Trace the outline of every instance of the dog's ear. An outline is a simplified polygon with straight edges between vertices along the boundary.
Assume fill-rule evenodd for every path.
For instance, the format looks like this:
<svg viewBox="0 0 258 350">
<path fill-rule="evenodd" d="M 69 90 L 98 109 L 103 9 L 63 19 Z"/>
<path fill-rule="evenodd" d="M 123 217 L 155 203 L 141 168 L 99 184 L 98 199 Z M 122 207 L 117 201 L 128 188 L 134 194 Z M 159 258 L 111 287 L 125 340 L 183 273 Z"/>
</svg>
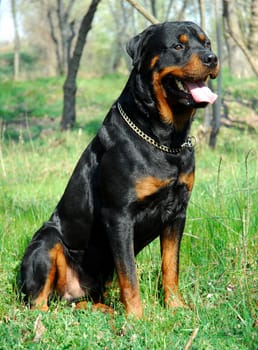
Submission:
<svg viewBox="0 0 258 350">
<path fill-rule="evenodd" d="M 153 31 L 152 26 L 151 26 L 145 30 L 141 33 L 137 35 L 127 42 L 126 47 L 127 52 L 132 59 L 133 61 L 133 66 L 137 67 L 139 70 L 141 57 L 142 57 L 144 52 L 144 48 L 146 47 L 146 44 L 150 36 Z"/>
<path fill-rule="evenodd" d="M 138 63 L 141 56 L 141 55 L 143 40 L 144 33 L 141 33 L 129 40 L 126 45 L 126 50 L 129 55 L 132 59 L 133 64 L 135 67 Z"/>
</svg>

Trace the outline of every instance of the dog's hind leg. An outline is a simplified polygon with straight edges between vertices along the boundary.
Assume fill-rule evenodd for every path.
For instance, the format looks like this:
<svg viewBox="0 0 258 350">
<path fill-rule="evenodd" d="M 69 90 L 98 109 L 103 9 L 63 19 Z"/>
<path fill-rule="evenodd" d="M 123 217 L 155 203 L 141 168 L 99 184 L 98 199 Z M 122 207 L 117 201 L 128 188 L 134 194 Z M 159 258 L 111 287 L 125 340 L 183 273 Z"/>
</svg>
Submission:
<svg viewBox="0 0 258 350">
<path fill-rule="evenodd" d="M 43 230 L 38 232 L 27 249 L 24 256 L 21 267 L 21 275 L 22 291 L 31 302 L 32 308 L 36 308 L 44 311 L 48 311 L 48 299 L 50 294 L 57 288 L 61 290 L 65 284 L 66 280 L 66 269 L 67 267 L 63 247 L 56 231 Z"/>
<path fill-rule="evenodd" d="M 37 297 L 33 300 L 32 301 L 32 308 L 34 309 L 38 309 L 42 311 L 48 311 L 48 299 L 50 294 L 52 293 L 56 277 L 57 270 L 56 259 L 56 253 L 54 248 L 52 252 L 51 250 L 49 254 L 50 264 L 50 268 L 48 272 L 47 271 L 47 276 L 44 282 L 43 287 Z"/>
<path fill-rule="evenodd" d="M 51 293 L 55 290 L 59 293 L 61 293 L 65 287 L 66 283 L 66 278 L 67 266 L 63 248 L 61 243 L 57 243 L 49 252 L 50 266 L 43 288 L 39 294 L 33 302 L 33 308 L 39 309 L 43 311 L 48 311 L 48 298 Z"/>
</svg>

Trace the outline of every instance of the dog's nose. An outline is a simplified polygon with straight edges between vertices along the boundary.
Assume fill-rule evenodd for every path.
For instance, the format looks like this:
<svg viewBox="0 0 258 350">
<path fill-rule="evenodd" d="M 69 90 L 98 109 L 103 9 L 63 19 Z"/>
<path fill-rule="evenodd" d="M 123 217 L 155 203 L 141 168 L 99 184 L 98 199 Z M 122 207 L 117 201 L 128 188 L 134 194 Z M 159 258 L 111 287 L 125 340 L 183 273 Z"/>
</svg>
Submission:
<svg viewBox="0 0 258 350">
<path fill-rule="evenodd" d="M 210 52 L 206 53 L 205 53 L 202 58 L 203 63 L 210 68 L 214 68 L 217 64 L 218 63 L 218 59 L 216 55 L 214 53 Z"/>
</svg>

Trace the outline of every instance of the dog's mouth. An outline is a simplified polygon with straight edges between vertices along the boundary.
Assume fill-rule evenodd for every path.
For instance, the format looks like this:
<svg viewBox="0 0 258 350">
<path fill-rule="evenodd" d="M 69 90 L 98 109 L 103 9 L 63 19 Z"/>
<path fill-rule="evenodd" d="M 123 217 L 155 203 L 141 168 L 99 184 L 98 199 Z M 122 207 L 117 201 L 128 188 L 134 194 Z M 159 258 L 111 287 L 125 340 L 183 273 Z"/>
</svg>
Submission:
<svg viewBox="0 0 258 350">
<path fill-rule="evenodd" d="M 206 83 L 207 79 L 203 80 L 188 81 L 186 80 L 180 80 L 176 78 L 171 75 L 169 75 L 163 78 L 162 83 L 166 91 L 167 97 L 168 100 L 172 99 L 172 102 L 176 102 L 187 106 L 204 107 L 208 104 L 212 104 L 217 100 L 217 95 L 210 90 Z"/>
</svg>

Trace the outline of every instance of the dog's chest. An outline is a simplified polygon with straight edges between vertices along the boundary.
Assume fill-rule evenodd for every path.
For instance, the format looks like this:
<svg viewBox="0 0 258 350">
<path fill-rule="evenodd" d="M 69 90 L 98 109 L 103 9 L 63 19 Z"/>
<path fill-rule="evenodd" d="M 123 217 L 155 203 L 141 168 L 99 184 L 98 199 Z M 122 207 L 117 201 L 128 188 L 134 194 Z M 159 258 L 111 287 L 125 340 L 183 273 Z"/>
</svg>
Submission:
<svg viewBox="0 0 258 350">
<path fill-rule="evenodd" d="M 180 157 L 162 158 L 152 159 L 152 161 L 146 163 L 135 179 L 135 190 L 136 196 L 138 200 L 143 200 L 152 195 L 159 192 L 161 189 L 173 187 L 175 189 L 176 185 L 185 184 L 189 192 L 192 190 L 194 179 L 194 156 L 193 152 L 188 151 Z"/>
<path fill-rule="evenodd" d="M 136 198 L 136 202 L 135 206 L 137 214 L 136 227 L 140 228 L 141 232 L 146 231 L 154 231 L 169 224 L 175 219 L 178 214 L 186 211 L 187 204 L 193 187 L 194 179 L 194 161 L 193 157 L 186 157 L 172 164 L 164 164 L 164 169 L 157 170 L 144 176 L 140 176 L 136 181 L 135 188 Z"/>
<path fill-rule="evenodd" d="M 145 183 L 143 187 L 145 187 L 141 194 L 143 196 L 135 202 L 133 216 L 135 221 L 134 230 L 134 241 L 136 253 L 142 249 L 147 244 L 160 235 L 163 230 L 171 226 L 174 221 L 179 217 L 185 217 L 187 205 L 189 200 L 190 194 L 187 186 L 178 182 L 178 180 L 166 183 L 156 179 L 145 179 L 151 183 L 149 184 Z M 144 190 L 146 195 L 144 198 Z M 149 192 L 147 195 L 147 188 Z"/>
</svg>

